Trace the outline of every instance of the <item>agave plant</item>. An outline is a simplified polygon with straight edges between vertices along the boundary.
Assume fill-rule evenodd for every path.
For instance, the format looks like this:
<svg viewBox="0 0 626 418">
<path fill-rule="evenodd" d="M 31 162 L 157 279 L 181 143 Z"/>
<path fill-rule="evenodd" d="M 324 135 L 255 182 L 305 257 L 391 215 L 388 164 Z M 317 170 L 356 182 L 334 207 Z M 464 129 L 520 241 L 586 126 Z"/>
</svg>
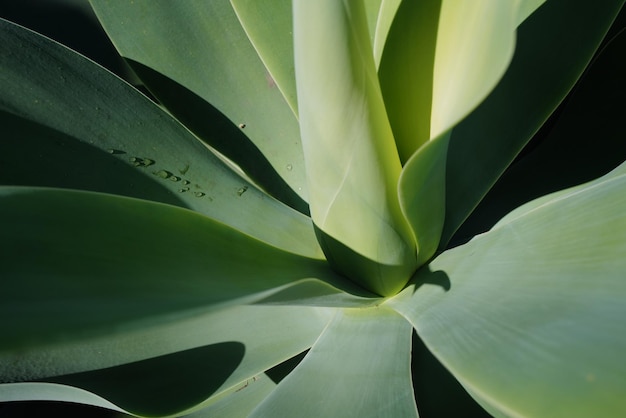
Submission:
<svg viewBox="0 0 626 418">
<path fill-rule="evenodd" d="M 424 344 L 428 352 L 414 348 L 413 356 L 433 355 L 486 411 L 495 416 L 622 416 L 626 414 L 626 302 L 626 166 L 623 161 L 626 34 L 617 34 L 596 53 L 624 1 L 542 0 L 489 1 L 309 0 L 120 1 L 90 0 L 101 24 L 154 100 L 87 59 L 57 43 L 6 21 L 0 21 L 0 148 L 0 264 L 1 290 L 0 401 L 55 400 L 94 405 L 137 416 L 408 417 L 424 413 L 429 399 L 415 396 L 414 384 L 433 378 L 412 357 L 412 342 Z M 608 163 L 595 171 L 575 161 L 573 170 L 552 171 L 572 137 L 580 137 Z M 523 149 L 525 157 L 510 165 Z"/>
</svg>

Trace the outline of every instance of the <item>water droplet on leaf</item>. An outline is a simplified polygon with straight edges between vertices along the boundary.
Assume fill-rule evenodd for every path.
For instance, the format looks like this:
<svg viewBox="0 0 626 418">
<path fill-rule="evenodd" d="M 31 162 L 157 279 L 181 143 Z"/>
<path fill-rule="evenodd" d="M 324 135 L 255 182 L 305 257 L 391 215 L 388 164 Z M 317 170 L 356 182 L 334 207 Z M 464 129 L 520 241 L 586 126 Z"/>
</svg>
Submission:
<svg viewBox="0 0 626 418">
<path fill-rule="evenodd" d="M 237 193 L 240 197 L 241 196 L 248 190 L 248 186 L 245 186 L 243 187 L 239 189 L 238 189 Z"/>
<path fill-rule="evenodd" d="M 152 173 L 158 177 L 165 179 L 170 178 L 172 175 L 172 173 L 168 171 L 164 170 L 159 170 L 161 171 L 154 171 L 156 172 Z"/>
</svg>

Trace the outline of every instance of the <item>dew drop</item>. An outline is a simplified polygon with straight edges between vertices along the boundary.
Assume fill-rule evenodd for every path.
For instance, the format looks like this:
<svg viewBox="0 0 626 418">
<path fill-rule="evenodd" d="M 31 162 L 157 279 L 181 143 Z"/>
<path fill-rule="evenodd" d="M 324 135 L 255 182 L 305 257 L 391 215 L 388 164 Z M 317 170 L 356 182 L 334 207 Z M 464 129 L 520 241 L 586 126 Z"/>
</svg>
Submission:
<svg viewBox="0 0 626 418">
<path fill-rule="evenodd" d="M 189 191 L 189 188 L 187 187 L 177 190 L 181 193 L 183 193 Z"/>
<path fill-rule="evenodd" d="M 188 185 L 191 183 L 187 180 L 183 180 L 182 184 L 184 185 Z"/>
<path fill-rule="evenodd" d="M 170 178 L 172 175 L 172 173 L 168 171 L 164 170 L 159 170 L 161 171 L 154 171 L 156 172 L 152 173 L 158 177 L 165 179 Z"/>
<path fill-rule="evenodd" d="M 180 181 L 181 179 L 181 178 L 176 176 L 173 176 L 169 177 L 170 180 L 176 182 Z"/>
<path fill-rule="evenodd" d="M 244 129 L 246 126 L 246 124 L 245 123 L 241 123 L 238 125 L 240 129 Z"/>
<path fill-rule="evenodd" d="M 288 171 L 292 171 L 293 167 L 292 164 L 287 164 L 286 168 Z"/>
<path fill-rule="evenodd" d="M 142 165 L 148 167 L 146 166 L 150 166 L 156 163 L 155 162 L 155 161 L 151 159 L 145 158 L 142 161 Z"/>
<path fill-rule="evenodd" d="M 240 197 L 241 196 L 248 190 L 248 186 L 245 186 L 243 187 L 239 189 L 238 189 L 237 193 Z"/>
<path fill-rule="evenodd" d="M 194 196 L 198 197 L 202 197 L 205 196 L 205 193 L 201 192 L 194 192 Z"/>
<path fill-rule="evenodd" d="M 111 154 L 116 155 L 125 154 L 125 151 L 114 149 L 108 149 L 107 152 Z"/>
</svg>

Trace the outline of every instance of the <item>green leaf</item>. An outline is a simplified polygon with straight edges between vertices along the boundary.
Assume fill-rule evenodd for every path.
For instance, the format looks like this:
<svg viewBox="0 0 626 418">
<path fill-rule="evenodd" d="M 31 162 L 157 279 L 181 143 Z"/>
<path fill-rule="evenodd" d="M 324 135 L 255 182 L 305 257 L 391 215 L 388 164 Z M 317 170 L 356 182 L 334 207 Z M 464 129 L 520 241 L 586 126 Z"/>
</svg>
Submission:
<svg viewBox="0 0 626 418">
<path fill-rule="evenodd" d="M 292 9 L 291 1 L 287 0 L 229 0 L 239 20 L 249 39 L 273 80 L 282 93 L 293 112 L 297 115 L 297 103 L 295 77 L 293 42 Z"/>
<path fill-rule="evenodd" d="M 529 145 L 525 155 L 509 167 L 457 233 L 458 238 L 473 236 L 490 228 L 504 215 L 527 202 L 533 200 L 534 204 L 541 204 L 542 200 L 536 198 L 548 194 L 596 179 L 626 160 L 626 141 L 621 140 L 626 136 L 626 126 L 623 122 L 624 110 L 617 104 L 626 97 L 626 61 L 622 58 L 626 52 L 626 31 L 622 33 L 608 43 L 594 59 L 563 105 L 542 130 Z M 571 193 L 571 189 L 562 193 Z"/>
<path fill-rule="evenodd" d="M 183 206 L 208 215 L 239 230 L 279 247 L 308 256 L 322 257 L 309 218 L 271 199 L 227 167 L 183 127 L 152 102 L 109 72 L 62 46 L 6 21 L 0 21 L 0 35 L 5 53 L 0 55 L 0 91 L 0 119 L 3 123 L 4 134 L 0 147 L 5 162 L 0 177 L 4 184 L 68 187 L 121 194 Z"/>
<path fill-rule="evenodd" d="M 180 2 L 154 1 L 113 2 L 109 0 L 92 0 L 91 3 L 99 19 L 121 55 L 145 67 L 134 66 L 141 78 L 147 76 L 146 85 L 159 98 L 164 95 L 165 103 L 178 118 L 194 121 L 192 128 L 202 127 L 202 115 L 194 112 L 188 92 L 192 92 L 226 116 L 235 127 L 239 126 L 278 174 L 299 195 L 306 200 L 307 195 L 305 173 L 297 120 L 295 115 L 250 42 L 228 0 L 207 1 L 197 0 Z M 253 164 L 262 162 L 248 158 L 247 147 L 239 150 L 222 137 L 200 129 L 197 133 L 212 146 L 240 165 L 245 170 L 254 169 Z M 178 96 L 169 91 L 174 83 L 182 87 Z M 158 78 L 144 72 L 144 67 L 162 75 Z M 160 80 L 165 78 L 170 80 L 164 91 Z M 284 51 L 285 41 L 280 41 L 280 48 Z M 284 92 L 290 89 L 282 80 Z M 257 178 L 264 187 L 264 178 Z M 266 179 L 270 185 L 275 178 Z M 281 9 L 282 23 L 285 9 Z M 274 65 L 269 71 L 276 71 Z"/>
<path fill-rule="evenodd" d="M 378 70 L 389 32 L 399 7 L 402 2 L 401 0 L 382 0 L 380 3 L 380 8 L 376 24 L 374 38 L 372 42 L 373 46 L 375 63 Z"/>
<path fill-rule="evenodd" d="M 623 275 L 626 270 L 626 175 L 622 172 L 567 195 L 561 195 L 539 206 L 532 205 L 530 210 L 461 246 L 445 252 L 417 274 L 415 282 L 388 304 L 408 318 L 431 351 L 459 380 L 467 389 L 492 408 L 510 416 L 620 416 L 626 412 L 623 389 L 626 384 L 626 368 L 621 360 L 626 349 L 626 338 L 623 332 L 623 319 L 626 314 L 626 282 Z"/>
<path fill-rule="evenodd" d="M 346 261 L 344 254 L 334 258 L 333 253 L 340 250 L 326 247 L 327 258 L 346 274 L 379 294 L 386 295 L 395 293 L 403 286 L 414 269 L 415 249 L 409 229 L 399 207 L 396 189 L 401 168 L 377 80 L 363 4 L 358 2 L 340 2 L 328 0 L 323 3 L 300 1 L 294 3 L 294 29 L 296 73 L 302 138 L 305 152 L 312 218 L 317 227 L 331 238 L 356 253 L 356 258 Z M 379 264 L 398 268 L 394 275 L 381 273 L 381 269 L 361 269 L 369 271 L 365 276 L 353 274 L 354 262 L 360 257 Z"/>
<path fill-rule="evenodd" d="M 4 384 L 0 386 L 0 402 L 27 401 L 53 401 L 72 402 L 101 407 L 120 412 L 125 412 L 125 411 L 106 400 L 85 390 L 64 385 L 50 383 L 32 382 L 22 383 Z"/>
<path fill-rule="evenodd" d="M 493 2 L 488 0 L 470 2 L 442 1 L 439 13 L 439 21 L 434 64 L 433 89 L 433 99 L 430 124 L 430 137 L 433 138 L 448 130 L 476 107 L 495 86 L 504 73 L 512 57 L 515 46 L 515 29 L 518 22 L 519 2 Z"/>
<path fill-rule="evenodd" d="M 389 26 L 378 71 L 383 95 L 401 161 L 405 163 L 417 149 L 431 138 L 431 115 L 433 99 L 433 85 L 435 53 L 437 40 L 441 0 L 434 1 L 403 1 L 398 6 L 389 1 L 385 1 L 386 15 L 381 14 L 386 20 L 380 21 L 378 30 L 384 31 L 383 26 Z"/>
<path fill-rule="evenodd" d="M 424 142 L 441 135 L 455 125 L 478 105 L 496 85 L 508 65 L 513 54 L 519 6 L 518 2 L 503 2 L 479 1 L 460 3 L 454 1 L 435 0 L 420 2 L 402 1 L 387 37 L 379 71 L 385 102 L 402 161 L 406 161 Z"/>
<path fill-rule="evenodd" d="M 446 157 L 450 135 L 449 131 L 438 137 L 428 142 L 413 154 L 403 169 L 398 188 L 400 201 L 403 212 L 411 227 L 417 244 L 417 261 L 420 266 L 434 255 L 437 249 L 443 228 L 445 211 L 445 193 Z"/>
<path fill-rule="evenodd" d="M 339 410 L 344 417 L 418 417 L 413 394 L 410 372 L 411 327 L 409 323 L 389 309 L 377 307 L 358 310 L 340 310 L 301 363 L 280 383 L 276 389 L 253 413 L 253 417 L 297 416 L 302 417 L 317 417 L 336 416 Z"/>
<path fill-rule="evenodd" d="M 603 2 L 601 7 L 583 0 L 551 0 L 540 7 L 519 27 L 515 55 L 506 73 L 495 89 L 470 115 L 454 128 L 449 145 L 446 178 L 446 221 L 440 248 L 444 247 L 455 232 L 527 142 L 535 133 L 570 90 L 586 67 L 608 28 L 624 3 L 620 0 Z"/>
<path fill-rule="evenodd" d="M 306 279 L 320 279 L 335 287 L 348 281 L 330 271 L 325 262 L 295 255 L 267 245 L 215 221 L 194 212 L 168 205 L 97 193 L 48 189 L 5 187 L 0 191 L 0 216 L 4 238 L 0 244 L 0 275 L 4 280 L 0 309 L 2 338 L 0 349 L 15 349 L 22 346 L 74 339 L 86 336 L 160 323 L 237 303 L 253 302 Z M 340 302 L 350 298 L 336 287 L 334 293 L 340 295 Z M 324 291 L 332 296 L 332 289 L 323 284 Z M 357 297 L 353 303 L 365 300 Z"/>
<path fill-rule="evenodd" d="M 5 370 L 10 374 L 19 371 L 30 374 L 21 378 L 39 379 L 85 389 L 106 399 L 128 412 L 141 415 L 166 415 L 209 406 L 212 410 L 242 399 L 243 389 L 249 386 L 271 388 L 276 385 L 250 385 L 261 379 L 265 370 L 309 348 L 315 341 L 331 317 L 331 310 L 305 307 L 271 307 L 237 306 L 220 312 L 207 314 L 174 323 L 108 337 L 17 353 L 1 358 L 13 366 Z M 0 384 L 0 397 L 11 388 Z M 292 331 L 288 334 L 283 331 L 287 328 Z"/>
<path fill-rule="evenodd" d="M 222 417 L 245 417 L 249 416 L 253 409 L 275 389 L 276 385 L 271 379 L 264 374 L 262 374 L 247 381 L 232 394 L 223 398 L 207 407 L 185 416 L 191 418 Z"/>
</svg>

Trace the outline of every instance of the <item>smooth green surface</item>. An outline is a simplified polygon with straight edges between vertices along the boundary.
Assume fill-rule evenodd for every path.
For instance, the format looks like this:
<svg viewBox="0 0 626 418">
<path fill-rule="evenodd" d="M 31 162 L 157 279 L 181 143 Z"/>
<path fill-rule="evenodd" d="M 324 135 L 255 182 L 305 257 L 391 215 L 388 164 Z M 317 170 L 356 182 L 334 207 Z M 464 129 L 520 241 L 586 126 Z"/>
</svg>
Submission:
<svg viewBox="0 0 626 418">
<path fill-rule="evenodd" d="M 451 134 L 447 132 L 425 144 L 412 156 L 403 169 L 398 188 L 401 206 L 404 214 L 410 224 L 417 243 L 417 252 L 418 264 L 421 265 L 429 259 L 436 251 L 444 224 L 445 204 L 445 183 L 446 155 Z"/>
<path fill-rule="evenodd" d="M 339 415 L 343 417 L 417 417 L 410 375 L 411 326 L 405 319 L 388 309 L 379 307 L 364 309 L 340 310 L 302 362 L 278 386 L 275 391 L 254 410 L 252 417 L 296 416 L 301 417 L 326 417 Z"/>
<path fill-rule="evenodd" d="M 307 307 L 265 306 L 248 306 L 242 305 L 157 325 L 141 329 L 113 334 L 107 336 L 1 353 L 0 378 L 3 382 L 16 382 L 84 372 L 116 366 L 226 341 L 240 342 L 245 348 L 241 361 L 228 379 L 224 379 L 216 393 L 226 390 L 309 348 L 319 335 L 331 316 L 332 309 Z M 127 391 L 129 385 L 120 385 L 120 390 Z M 241 323 L 243 317 L 247 326 L 234 326 Z M 283 332 L 289 330 L 289 335 Z"/>
<path fill-rule="evenodd" d="M 277 246 L 304 255 L 321 257 L 321 252 L 316 242 L 310 219 L 270 198 L 224 165 L 181 125 L 148 99 L 107 71 L 62 46 L 5 21 L 0 21 L 0 34 L 4 52 L 0 56 L 0 119 L 3 123 L 3 136 L 0 146 L 5 161 L 0 177 L 4 184 L 65 187 L 108 192 L 178 205 L 203 213 L 244 232 Z"/>
<path fill-rule="evenodd" d="M 249 39 L 269 72 L 271 78 L 282 93 L 293 112 L 297 115 L 297 103 L 295 79 L 292 16 L 292 6 L 290 0 L 230 0 L 231 4 Z"/>
<path fill-rule="evenodd" d="M 397 11 L 402 1 L 400 0 L 380 0 L 380 7 L 376 23 L 374 39 L 372 41 L 375 62 L 378 69 L 379 67 L 381 58 L 385 47 L 388 34 Z"/>
<path fill-rule="evenodd" d="M 130 3 L 106 0 L 90 1 L 99 19 L 121 55 L 156 71 L 209 103 L 227 117 L 234 126 L 243 126 L 243 132 L 261 152 L 278 174 L 305 200 L 307 195 L 303 159 L 296 117 L 247 37 L 235 13 L 229 0 L 204 1 L 200 0 L 173 2 L 166 0 L 137 0 Z M 254 163 L 243 149 L 228 149 L 225 154 L 245 169 L 254 168 Z M 194 109 L 186 109 L 184 99 L 167 100 L 177 114 L 185 115 Z M 220 136 L 200 136 L 219 150 L 230 145 Z M 159 83 L 146 84 L 158 98 L 162 87 Z M 233 71 L 236 67 L 242 71 Z"/>
<path fill-rule="evenodd" d="M 380 31 L 384 31 L 384 27 L 389 26 L 378 70 L 382 91 L 399 155 L 403 164 L 425 143 L 431 138 L 431 118 L 433 99 L 433 84 L 440 12 L 442 5 L 442 0 L 429 0 L 427 1 L 402 1 L 398 8 L 394 1 L 385 1 L 385 14 L 381 13 Z M 395 16 L 393 23 L 387 22 L 389 18 L 388 14 L 393 12 Z"/>
<path fill-rule="evenodd" d="M 626 176 L 622 173 L 568 195 L 557 197 L 465 244 L 442 254 L 416 276 L 415 283 L 388 303 L 408 318 L 436 357 L 470 390 L 507 415 L 564 417 L 600 415 L 621 416 L 626 410 L 622 389 L 626 383 L 626 370 L 622 359 L 626 344 L 622 321 L 626 313 L 626 283 L 624 279 L 626 244 Z"/>
<path fill-rule="evenodd" d="M 345 274 L 381 295 L 395 294 L 405 284 L 414 267 L 415 248 L 408 226 L 401 213 L 396 191 L 401 168 L 376 76 L 369 38 L 365 10 L 359 2 L 340 2 L 329 0 L 322 2 L 299 1 L 294 3 L 294 34 L 296 73 L 302 138 L 306 159 L 312 219 L 319 229 L 363 257 L 381 264 L 402 267 L 399 275 L 384 277 L 375 271 L 369 276 L 352 275 L 350 263 L 339 255 L 334 256 L 332 247 L 327 257 Z"/>
<path fill-rule="evenodd" d="M 488 0 L 477 0 L 470 2 L 461 2 L 454 0 L 443 0 L 441 4 L 434 61 L 433 80 L 432 107 L 430 119 L 430 138 L 437 137 L 455 125 L 481 102 L 495 86 L 507 68 L 515 47 L 515 30 L 518 20 L 518 2 L 495 2 Z"/>
<path fill-rule="evenodd" d="M 194 212 L 162 204 L 88 192 L 6 187 L 0 193 L 0 219 L 6 220 L 2 227 L 0 274 L 4 281 L 0 307 L 2 335 L 0 348 L 4 350 L 139 327 L 224 306 L 259 300 L 303 279 L 319 278 L 339 286 L 346 280 L 334 274 L 323 262 L 294 255 L 274 248 Z"/>
<path fill-rule="evenodd" d="M 440 249 L 444 248 L 453 235 L 523 147 L 537 131 L 570 90 L 585 68 L 616 15 L 624 4 L 624 0 L 606 1 L 601 8 L 583 0 L 551 0 L 542 5 L 518 27 L 516 49 L 511 64 L 498 85 L 484 101 L 453 130 L 448 153 L 446 179 L 446 218 Z"/>
<path fill-rule="evenodd" d="M 136 331 L 73 343 L 0 354 L 0 381 L 13 381 L 40 379 L 74 386 L 106 398 L 124 411 L 144 415 L 162 415 L 181 411 L 200 404 L 208 404 L 211 411 L 238 405 L 244 393 L 242 388 L 263 378 L 263 371 L 307 349 L 313 344 L 332 316 L 332 310 L 302 307 L 237 306 L 225 310 Z M 14 393 L 13 386 L 0 386 L 0 400 L 22 400 L 43 396 L 46 385 L 29 387 L 21 395 Z M 47 394 L 49 400 L 67 400 L 60 394 L 55 397 Z M 265 383 L 254 386 L 255 390 L 260 386 L 271 389 L 274 385 Z M 95 397 L 89 404 L 101 406 Z M 156 377 L 167 375 L 166 383 Z M 240 326 L 243 318 L 246 326 Z"/>
<path fill-rule="evenodd" d="M 261 374 L 246 381 L 231 394 L 208 406 L 190 414 L 185 416 L 191 418 L 205 418 L 222 417 L 226 418 L 233 417 L 247 417 L 254 408 L 275 389 L 276 385 L 271 379 L 264 374 Z"/>
<path fill-rule="evenodd" d="M 53 383 L 32 382 L 22 383 L 2 384 L 0 392 L 0 402 L 25 401 L 58 401 L 79 403 L 83 404 L 96 406 L 122 412 L 124 411 L 108 401 L 87 391 L 81 389 Z"/>
</svg>

